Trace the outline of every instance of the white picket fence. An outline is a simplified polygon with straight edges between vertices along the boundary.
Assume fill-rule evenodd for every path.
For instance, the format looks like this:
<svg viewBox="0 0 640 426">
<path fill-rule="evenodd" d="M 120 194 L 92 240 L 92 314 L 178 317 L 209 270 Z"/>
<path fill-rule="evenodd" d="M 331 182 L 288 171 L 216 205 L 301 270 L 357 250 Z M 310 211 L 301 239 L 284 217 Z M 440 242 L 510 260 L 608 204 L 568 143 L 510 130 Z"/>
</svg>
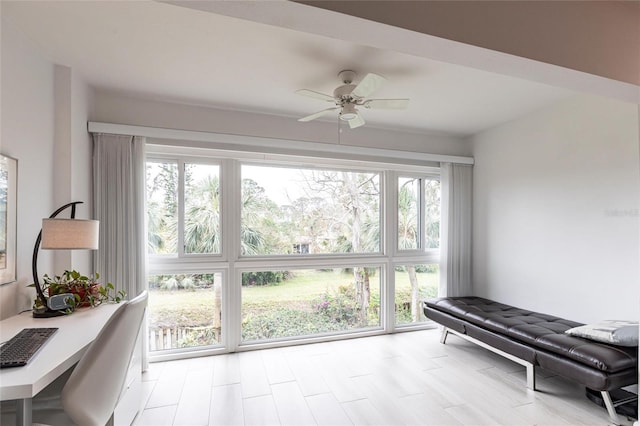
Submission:
<svg viewBox="0 0 640 426">
<path fill-rule="evenodd" d="M 179 343 L 184 340 L 196 339 L 203 334 L 210 334 L 214 341 L 209 344 L 214 344 L 220 340 L 220 328 L 215 328 L 211 326 L 203 327 L 150 327 L 148 332 L 149 342 L 149 350 L 154 351 L 178 348 Z"/>
</svg>

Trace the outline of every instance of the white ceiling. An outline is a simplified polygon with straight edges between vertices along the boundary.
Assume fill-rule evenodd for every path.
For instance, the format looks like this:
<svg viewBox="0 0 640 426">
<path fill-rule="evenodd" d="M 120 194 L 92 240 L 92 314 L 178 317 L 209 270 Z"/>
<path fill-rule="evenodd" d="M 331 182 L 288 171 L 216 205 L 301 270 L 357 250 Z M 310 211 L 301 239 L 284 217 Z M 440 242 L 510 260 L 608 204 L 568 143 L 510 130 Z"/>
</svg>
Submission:
<svg viewBox="0 0 640 426">
<path fill-rule="evenodd" d="M 372 97 L 379 98 L 411 98 L 409 110 L 365 110 L 363 114 L 369 126 L 420 132 L 438 131 L 459 135 L 468 135 L 507 121 L 571 95 L 571 91 L 511 77 L 284 28 L 153 1 L 3 1 L 1 5 L 3 22 L 21 30 L 35 43 L 52 62 L 68 66 L 97 88 L 129 93 L 137 96 L 216 107 L 289 116 L 295 119 L 327 107 L 326 103 L 294 94 L 295 89 L 305 88 L 330 94 L 340 82 L 336 76 L 341 69 L 353 69 L 362 75 L 372 72 L 385 76 L 389 81 Z"/>
</svg>

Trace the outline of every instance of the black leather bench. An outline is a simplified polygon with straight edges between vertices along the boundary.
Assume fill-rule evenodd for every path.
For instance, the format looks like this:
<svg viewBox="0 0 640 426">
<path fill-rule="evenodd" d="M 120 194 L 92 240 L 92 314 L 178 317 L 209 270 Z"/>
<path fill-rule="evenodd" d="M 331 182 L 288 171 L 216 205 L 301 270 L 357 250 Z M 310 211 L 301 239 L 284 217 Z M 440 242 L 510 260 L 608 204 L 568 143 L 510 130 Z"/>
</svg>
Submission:
<svg viewBox="0 0 640 426">
<path fill-rule="evenodd" d="M 582 384 L 588 388 L 600 392 L 612 421 L 616 424 L 620 423 L 614 406 L 628 401 L 613 403 L 609 392 L 638 382 L 638 347 L 628 347 L 616 346 L 567 335 L 564 331 L 583 324 L 556 317 L 526 310 L 478 297 L 446 297 L 424 301 L 423 308 L 425 315 L 432 320 L 444 326 L 441 342 L 445 344 L 448 333 L 453 333 L 510 359 L 526 367 L 527 375 L 527 387 L 535 390 L 535 367 L 539 366 L 545 369 Z"/>
</svg>

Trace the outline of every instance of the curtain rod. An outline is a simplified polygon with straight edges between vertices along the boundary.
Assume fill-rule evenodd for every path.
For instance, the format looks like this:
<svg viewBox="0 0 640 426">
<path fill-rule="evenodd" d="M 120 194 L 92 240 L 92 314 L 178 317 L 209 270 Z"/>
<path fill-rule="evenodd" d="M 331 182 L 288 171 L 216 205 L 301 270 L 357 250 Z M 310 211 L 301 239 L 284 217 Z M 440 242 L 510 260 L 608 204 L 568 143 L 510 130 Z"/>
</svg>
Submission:
<svg viewBox="0 0 640 426">
<path fill-rule="evenodd" d="M 87 126 L 90 133 L 103 133 L 164 139 L 188 141 L 207 142 L 264 149 L 259 152 L 273 150 L 290 149 L 294 146 L 296 151 L 320 152 L 325 153 L 363 155 L 371 157 L 378 157 L 386 159 L 406 160 L 430 162 L 446 162 L 462 164 L 474 164 L 474 159 L 470 157 L 434 154 L 398 150 L 331 144 L 327 143 L 302 141 L 260 137 L 174 129 L 95 122 L 90 121 Z"/>
</svg>

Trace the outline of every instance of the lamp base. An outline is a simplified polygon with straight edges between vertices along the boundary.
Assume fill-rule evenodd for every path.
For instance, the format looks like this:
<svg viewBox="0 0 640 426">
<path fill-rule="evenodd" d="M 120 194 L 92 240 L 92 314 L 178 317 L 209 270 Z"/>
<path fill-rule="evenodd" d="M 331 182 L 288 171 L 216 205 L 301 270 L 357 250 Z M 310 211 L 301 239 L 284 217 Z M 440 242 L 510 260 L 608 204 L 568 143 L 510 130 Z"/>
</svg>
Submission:
<svg viewBox="0 0 640 426">
<path fill-rule="evenodd" d="M 46 309 L 48 310 L 37 311 L 35 310 L 32 311 L 32 317 L 35 318 L 50 318 L 54 317 L 63 316 L 67 314 L 63 311 L 59 311 L 53 310 Z"/>
</svg>

